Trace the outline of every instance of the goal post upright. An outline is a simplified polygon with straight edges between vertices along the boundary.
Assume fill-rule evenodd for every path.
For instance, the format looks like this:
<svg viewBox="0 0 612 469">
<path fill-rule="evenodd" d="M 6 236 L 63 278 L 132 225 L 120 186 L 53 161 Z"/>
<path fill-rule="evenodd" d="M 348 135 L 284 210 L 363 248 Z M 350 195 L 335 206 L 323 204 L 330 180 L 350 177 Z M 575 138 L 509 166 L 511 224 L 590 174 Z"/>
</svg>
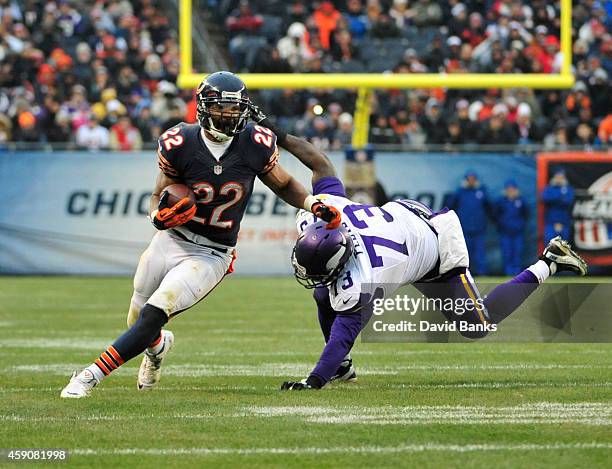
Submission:
<svg viewBox="0 0 612 469">
<path fill-rule="evenodd" d="M 524 88 L 541 89 L 564 89 L 571 88 L 575 81 L 571 68 L 572 57 L 571 42 L 571 23 L 572 7 L 571 0 L 561 0 L 560 48 L 562 55 L 561 72 L 556 74 L 416 74 L 340 73 L 288 74 L 238 74 L 250 89 L 282 89 L 286 88 L 301 89 L 315 88 L 348 89 L 358 89 L 358 97 L 354 125 L 353 145 L 358 147 L 366 144 L 370 109 L 370 97 L 373 89 L 439 88 L 456 89 Z M 179 40 L 181 64 L 177 84 L 181 89 L 190 89 L 197 88 L 206 72 L 195 73 L 192 66 L 192 0 L 179 0 Z"/>
</svg>

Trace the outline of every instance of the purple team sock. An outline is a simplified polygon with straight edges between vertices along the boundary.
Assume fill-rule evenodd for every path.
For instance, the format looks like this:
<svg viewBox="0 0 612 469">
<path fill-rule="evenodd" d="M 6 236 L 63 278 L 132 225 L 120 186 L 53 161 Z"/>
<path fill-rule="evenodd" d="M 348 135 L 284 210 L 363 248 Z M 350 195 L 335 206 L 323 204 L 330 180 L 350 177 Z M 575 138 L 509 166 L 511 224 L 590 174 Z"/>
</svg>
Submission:
<svg viewBox="0 0 612 469">
<path fill-rule="evenodd" d="M 530 270 L 524 270 L 514 278 L 494 288 L 483 301 L 492 321 L 497 324 L 507 317 L 523 303 L 528 297 L 534 291 L 538 288 L 539 282 L 536 276 Z"/>
</svg>

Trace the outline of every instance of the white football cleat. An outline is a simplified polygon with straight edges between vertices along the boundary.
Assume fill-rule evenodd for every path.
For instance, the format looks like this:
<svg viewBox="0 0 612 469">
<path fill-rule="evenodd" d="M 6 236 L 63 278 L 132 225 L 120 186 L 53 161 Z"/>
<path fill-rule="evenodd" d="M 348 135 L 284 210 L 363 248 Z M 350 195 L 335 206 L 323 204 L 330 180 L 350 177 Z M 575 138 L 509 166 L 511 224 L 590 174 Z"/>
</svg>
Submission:
<svg viewBox="0 0 612 469">
<path fill-rule="evenodd" d="M 91 391 L 98 383 L 97 379 L 94 376 L 89 370 L 85 369 L 78 374 L 74 372 L 68 384 L 61 392 L 60 397 L 63 398 L 82 398 L 90 396 Z"/>
<path fill-rule="evenodd" d="M 576 253 L 572 250 L 570 245 L 567 241 L 562 239 L 561 236 L 557 236 L 549 241 L 549 243 L 540 257 L 543 260 L 548 263 L 553 262 L 556 264 L 556 272 L 566 271 L 570 271 L 582 276 L 586 275 L 588 267 L 587 263 Z"/>
<path fill-rule="evenodd" d="M 158 354 L 152 355 L 145 351 L 143 359 L 139 370 L 137 384 L 139 390 L 150 390 L 159 382 L 161 375 L 161 366 L 162 362 L 172 347 L 174 340 L 174 336 L 172 332 L 167 330 L 162 330 L 162 334 L 163 348 Z"/>
</svg>

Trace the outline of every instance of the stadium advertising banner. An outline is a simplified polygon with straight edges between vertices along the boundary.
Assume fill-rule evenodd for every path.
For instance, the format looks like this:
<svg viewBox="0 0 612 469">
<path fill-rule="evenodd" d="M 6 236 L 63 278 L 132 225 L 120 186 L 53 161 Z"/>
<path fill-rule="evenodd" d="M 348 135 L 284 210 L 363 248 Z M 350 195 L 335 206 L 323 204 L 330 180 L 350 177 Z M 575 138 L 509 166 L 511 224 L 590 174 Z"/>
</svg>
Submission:
<svg viewBox="0 0 612 469">
<path fill-rule="evenodd" d="M 574 196 L 571 204 L 568 208 L 571 219 L 569 238 L 580 254 L 592 267 L 591 272 L 604 274 L 612 272 L 612 154 L 589 152 L 567 152 L 565 153 L 543 153 L 538 155 L 538 194 L 542 193 L 555 173 L 563 172 L 567 179 L 568 186 L 572 188 Z M 538 203 L 538 229 L 540 246 L 543 242 L 546 222 L 546 205 L 540 196 Z"/>
<path fill-rule="evenodd" d="M 154 152 L 115 153 L 105 152 L 8 153 L 0 155 L 0 185 L 4 208 L 0 213 L 0 273 L 23 274 L 61 274 L 131 275 L 135 270 L 139 257 L 156 231 L 147 219 L 150 193 L 157 171 Z M 471 155 L 390 153 L 377 155 L 375 160 L 376 176 L 389 198 L 414 198 L 436 209 L 443 206 L 445 198 L 456 189 L 468 168 L 477 171 L 492 198 L 500 196 L 506 178 L 511 176 L 516 180 L 527 203 L 535 214 L 535 162 L 531 157 L 488 154 Z M 295 236 L 295 210 L 280 200 L 258 180 L 242 225 L 238 248 L 237 274 L 287 274 L 292 272 L 289 259 Z M 281 155 L 281 164 L 306 186 L 310 188 L 310 172 L 286 153 Z M 499 264 L 499 248 L 493 225 L 489 223 L 488 260 L 493 272 Z M 535 217 L 531 217 L 533 226 L 526 229 L 526 246 L 526 262 L 535 255 Z M 340 175 L 344 175 L 344 154 L 330 155 Z"/>
</svg>

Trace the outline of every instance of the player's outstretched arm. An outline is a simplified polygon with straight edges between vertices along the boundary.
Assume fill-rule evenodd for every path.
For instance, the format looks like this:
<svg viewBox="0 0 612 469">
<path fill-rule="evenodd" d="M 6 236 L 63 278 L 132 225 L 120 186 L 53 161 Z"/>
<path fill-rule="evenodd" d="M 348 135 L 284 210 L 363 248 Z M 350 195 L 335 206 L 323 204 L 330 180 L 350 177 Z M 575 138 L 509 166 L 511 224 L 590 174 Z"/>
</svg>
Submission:
<svg viewBox="0 0 612 469">
<path fill-rule="evenodd" d="M 310 210 L 310 207 L 305 207 L 305 202 L 309 195 L 308 191 L 279 164 L 276 164 L 273 168 L 264 175 L 259 176 L 261 180 L 265 184 L 276 194 L 287 203 L 297 208 L 305 208 Z"/>
<path fill-rule="evenodd" d="M 309 142 L 293 135 L 287 134 L 286 138 L 278 144 L 283 148 L 290 152 L 312 171 L 313 175 L 312 180 L 313 185 L 323 177 L 336 176 L 336 172 L 334 166 L 326 155 Z"/>
<path fill-rule="evenodd" d="M 336 208 L 326 205 L 307 192 L 305 188 L 292 176 L 277 163 L 273 169 L 259 178 L 276 194 L 287 203 L 297 208 L 302 208 L 311 212 L 328 223 L 327 229 L 337 228 L 341 221 L 341 217 L 340 213 Z"/>
<path fill-rule="evenodd" d="M 330 336 L 315 367 L 307 378 L 300 381 L 285 381 L 281 386 L 281 390 L 293 390 L 320 389 L 329 381 L 340 366 L 344 358 L 351 350 L 357 337 L 366 321 L 364 323 L 360 311 L 350 314 L 339 314 L 334 321 L 331 329 Z"/>
<path fill-rule="evenodd" d="M 260 125 L 268 128 L 276 134 L 277 138 L 277 144 L 294 155 L 307 167 L 313 172 L 312 182 L 313 185 L 322 178 L 331 176 L 335 178 L 336 174 L 335 169 L 328 157 L 309 142 L 305 140 L 289 134 L 279 127 L 256 106 L 252 106 L 252 119 Z"/>
</svg>

